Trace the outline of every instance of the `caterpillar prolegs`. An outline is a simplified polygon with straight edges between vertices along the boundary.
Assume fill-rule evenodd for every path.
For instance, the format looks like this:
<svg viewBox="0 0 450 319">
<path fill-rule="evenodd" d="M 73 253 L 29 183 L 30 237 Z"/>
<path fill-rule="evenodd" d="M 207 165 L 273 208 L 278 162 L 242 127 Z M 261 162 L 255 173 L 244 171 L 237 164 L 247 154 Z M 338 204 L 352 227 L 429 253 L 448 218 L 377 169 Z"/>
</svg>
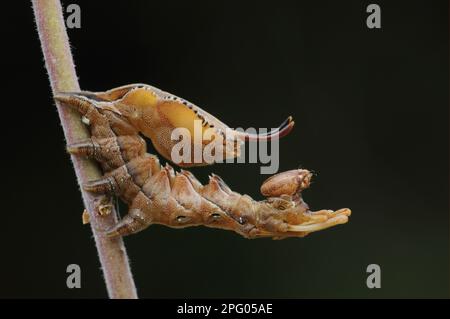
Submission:
<svg viewBox="0 0 450 319">
<path fill-rule="evenodd" d="M 223 139 L 223 154 L 225 158 L 239 156 L 239 144 L 246 140 L 279 138 L 287 134 L 295 124 L 290 117 L 278 129 L 263 135 L 249 134 L 231 130 L 223 123 L 193 104 L 175 96 L 145 84 L 135 84 L 121 87 L 105 92 L 78 92 L 57 94 L 55 99 L 76 109 L 90 128 L 92 138 L 66 147 L 71 154 L 93 158 L 100 163 L 104 173 L 103 178 L 86 184 L 84 188 L 93 193 L 117 195 L 129 206 L 128 214 L 106 233 L 110 236 L 123 236 L 138 232 L 155 223 L 177 228 L 202 225 L 209 227 L 232 230 L 247 238 L 270 237 L 278 239 L 290 237 L 303 237 L 309 233 L 346 223 L 351 213 L 349 209 L 311 211 L 302 198 L 301 192 L 309 186 L 312 175 L 308 170 L 298 169 L 276 174 L 265 181 L 261 187 L 261 192 L 267 198 L 257 202 L 248 196 L 233 192 L 219 176 L 212 174 L 207 185 L 202 185 L 190 172 L 183 170 L 177 172 L 169 165 L 161 166 L 157 157 L 146 152 L 146 144 L 140 133 L 150 138 L 156 149 L 164 157 L 170 160 L 170 151 L 173 146 L 171 131 L 179 126 L 193 131 L 193 121 L 201 120 L 203 128 L 213 130 L 211 141 L 201 141 L 203 147 L 220 135 Z M 192 166 L 188 161 L 179 166 Z M 208 163 L 196 163 L 203 166 Z"/>
</svg>

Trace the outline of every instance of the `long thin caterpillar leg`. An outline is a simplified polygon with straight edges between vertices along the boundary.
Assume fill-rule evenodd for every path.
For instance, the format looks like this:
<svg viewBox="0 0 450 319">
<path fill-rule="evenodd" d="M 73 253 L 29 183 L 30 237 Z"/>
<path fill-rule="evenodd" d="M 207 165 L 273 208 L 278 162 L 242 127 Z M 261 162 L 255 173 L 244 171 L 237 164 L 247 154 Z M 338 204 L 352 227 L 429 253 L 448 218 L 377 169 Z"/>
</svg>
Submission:
<svg viewBox="0 0 450 319">
<path fill-rule="evenodd" d="M 144 155 L 146 151 L 145 141 L 138 135 L 122 136 L 100 139 L 94 138 L 90 138 L 77 143 L 68 145 L 67 148 L 68 152 L 75 155 L 83 156 L 93 158 L 100 162 L 108 165 L 111 169 L 115 169 L 123 165 L 133 159 Z"/>
<path fill-rule="evenodd" d="M 127 93 L 136 87 L 140 87 L 145 86 L 145 84 L 141 84 L 132 84 L 126 85 L 102 92 L 81 91 L 77 92 L 65 92 L 66 94 L 83 96 L 93 100 L 100 101 L 114 101 L 119 99 L 123 97 Z"/>
<path fill-rule="evenodd" d="M 110 176 L 103 178 L 85 183 L 82 187 L 87 191 L 98 194 L 118 195 L 119 190 L 119 186 L 115 178 L 111 176 Z"/>
<path fill-rule="evenodd" d="M 128 212 L 128 214 L 122 218 L 114 227 L 106 232 L 106 235 L 110 237 L 122 236 L 126 236 L 131 234 L 136 233 L 148 227 L 151 223 L 148 223 L 143 219 L 141 209 L 133 209 Z"/>
<path fill-rule="evenodd" d="M 124 201 L 129 202 L 133 199 L 140 190 L 139 186 L 135 184 L 133 177 L 128 171 L 126 165 L 124 165 L 108 173 L 103 177 L 97 180 L 94 180 L 84 184 L 83 188 L 88 191 L 99 194 L 116 195 L 121 196 Z"/>
<path fill-rule="evenodd" d="M 98 124 L 108 129 L 106 130 L 113 131 L 107 136 L 114 137 L 112 136 L 131 135 L 137 135 L 138 131 L 130 123 L 111 111 L 102 109 L 102 112 L 99 112 L 99 105 L 103 102 L 95 102 L 98 100 L 91 98 L 96 95 L 92 93 L 88 94 L 85 92 L 81 92 L 77 93 L 60 93 L 55 95 L 55 99 L 60 102 L 71 106 L 77 110 L 86 120 L 86 124 L 91 125 L 91 127 L 95 129 Z M 93 131 L 92 136 L 105 137 L 105 134 L 95 134 Z"/>
<path fill-rule="evenodd" d="M 133 159 L 125 164 L 105 174 L 105 176 L 98 180 L 92 181 L 84 185 L 84 188 L 89 191 L 96 193 L 114 194 L 120 196 L 125 202 L 130 203 L 139 192 L 144 184 L 152 175 L 154 173 L 160 170 L 159 161 L 153 156 L 147 154 Z"/>
<path fill-rule="evenodd" d="M 104 171 L 108 172 L 123 165 L 125 161 L 122 159 L 120 147 L 117 143 L 116 138 L 112 137 L 113 138 L 98 139 L 93 137 L 73 144 L 69 144 L 66 148 L 69 153 L 75 155 L 86 157 L 93 158 L 102 164 Z"/>
<path fill-rule="evenodd" d="M 101 121 L 106 123 L 105 119 L 106 120 L 92 103 L 92 101 L 84 97 L 65 93 L 59 93 L 54 96 L 55 100 L 68 105 L 74 108 L 83 116 L 85 116 L 89 123 L 86 124 L 92 124 L 94 125 Z"/>
<path fill-rule="evenodd" d="M 109 122 L 111 128 L 117 136 L 128 135 L 136 135 L 139 133 L 138 132 L 134 126 L 133 126 L 127 121 L 126 120 L 115 113 L 111 111 L 107 110 L 102 110 L 102 114 L 104 114 L 107 118 Z"/>
</svg>

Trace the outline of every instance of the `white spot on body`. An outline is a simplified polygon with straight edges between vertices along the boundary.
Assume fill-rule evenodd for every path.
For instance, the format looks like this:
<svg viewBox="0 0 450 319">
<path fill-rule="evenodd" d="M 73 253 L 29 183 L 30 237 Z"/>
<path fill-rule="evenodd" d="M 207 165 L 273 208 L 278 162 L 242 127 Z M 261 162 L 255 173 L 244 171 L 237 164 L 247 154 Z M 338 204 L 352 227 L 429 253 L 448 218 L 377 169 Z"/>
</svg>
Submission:
<svg viewBox="0 0 450 319">
<path fill-rule="evenodd" d="M 84 116 L 83 115 L 82 119 L 81 119 L 84 124 L 89 125 L 90 125 L 90 120 Z"/>
</svg>

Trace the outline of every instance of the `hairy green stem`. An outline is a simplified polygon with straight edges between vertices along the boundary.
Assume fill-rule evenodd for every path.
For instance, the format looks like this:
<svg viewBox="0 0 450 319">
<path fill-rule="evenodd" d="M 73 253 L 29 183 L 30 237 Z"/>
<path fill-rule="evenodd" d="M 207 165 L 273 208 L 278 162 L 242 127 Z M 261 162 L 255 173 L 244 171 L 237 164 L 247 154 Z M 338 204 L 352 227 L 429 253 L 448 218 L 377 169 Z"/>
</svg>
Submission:
<svg viewBox="0 0 450 319">
<path fill-rule="evenodd" d="M 62 13 L 62 8 L 59 0 L 32 0 L 35 19 L 45 61 L 46 68 L 48 73 L 53 94 L 63 91 L 80 91 L 78 82 Z M 95 197 L 80 187 L 84 204 L 90 215 L 91 224 L 108 292 L 110 298 L 137 298 L 136 289 L 130 269 L 128 259 L 122 238 L 109 239 L 101 232 L 111 227 L 118 221 L 112 204 L 109 215 L 100 215 L 98 208 L 99 203 L 105 201 L 105 198 Z M 89 137 L 89 132 L 82 123 L 78 114 L 70 108 L 57 104 L 57 109 L 67 143 L 71 144 Z M 96 164 L 91 161 L 71 156 L 78 182 L 80 186 L 88 181 L 97 179 L 101 177 L 101 172 Z"/>
</svg>

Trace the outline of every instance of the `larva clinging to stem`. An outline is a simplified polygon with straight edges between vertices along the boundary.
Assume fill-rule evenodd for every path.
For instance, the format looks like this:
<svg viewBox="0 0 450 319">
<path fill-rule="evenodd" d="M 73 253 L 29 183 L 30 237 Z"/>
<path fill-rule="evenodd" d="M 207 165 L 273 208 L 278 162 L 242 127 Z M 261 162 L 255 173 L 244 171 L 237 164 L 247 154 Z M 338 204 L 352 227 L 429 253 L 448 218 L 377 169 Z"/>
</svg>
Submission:
<svg viewBox="0 0 450 319">
<path fill-rule="evenodd" d="M 92 138 L 67 147 L 70 153 L 94 158 L 100 163 L 105 174 L 103 178 L 84 185 L 85 189 L 97 193 L 106 193 L 119 196 L 129 207 L 128 213 L 118 224 L 108 231 L 109 236 L 127 235 L 138 232 L 153 224 L 161 224 L 176 228 L 203 225 L 209 227 L 232 230 L 248 238 L 269 237 L 275 238 L 302 237 L 310 233 L 347 222 L 351 213 L 349 209 L 311 211 L 302 198 L 301 192 L 309 186 L 312 175 L 309 171 L 302 169 L 287 171 L 271 177 L 262 184 L 261 191 L 266 198 L 259 201 L 232 191 L 221 178 L 213 174 L 207 185 L 203 185 L 188 171 L 177 172 L 169 165 L 162 167 L 157 157 L 146 153 L 146 145 L 139 133 L 149 137 L 159 153 L 170 160 L 170 150 L 173 146 L 170 140 L 170 132 L 173 128 L 182 127 L 191 130 L 193 121 L 200 118 L 209 128 L 213 127 L 218 134 L 229 128 L 216 118 L 189 102 L 147 85 L 137 84 L 120 87 L 106 92 L 79 92 L 58 94 L 55 98 L 59 101 L 75 108 L 90 126 Z M 295 123 L 289 118 L 280 128 L 265 135 L 254 135 L 238 132 L 233 133 L 239 138 L 224 139 L 224 144 L 239 141 L 278 138 L 289 133 Z M 237 144 L 226 145 L 227 156 L 238 157 Z M 180 166 L 188 166 L 187 162 Z"/>
</svg>

